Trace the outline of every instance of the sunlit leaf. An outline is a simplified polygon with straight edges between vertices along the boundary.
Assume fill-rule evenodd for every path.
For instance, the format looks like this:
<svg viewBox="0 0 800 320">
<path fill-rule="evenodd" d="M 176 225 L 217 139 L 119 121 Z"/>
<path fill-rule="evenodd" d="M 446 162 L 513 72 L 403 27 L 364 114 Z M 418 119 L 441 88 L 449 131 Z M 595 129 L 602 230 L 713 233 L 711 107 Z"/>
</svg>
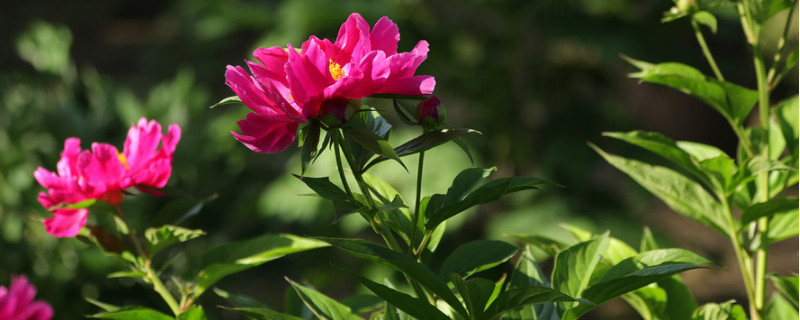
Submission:
<svg viewBox="0 0 800 320">
<path fill-rule="evenodd" d="M 243 103 L 240 98 L 237 95 L 226 97 L 208 108 L 213 108 L 224 105 L 233 104 L 243 104 Z"/>
<path fill-rule="evenodd" d="M 147 253 L 151 258 L 157 254 L 160 251 L 174 244 L 188 241 L 199 237 L 205 235 L 205 231 L 198 229 L 194 230 L 172 225 L 165 225 L 158 228 L 149 228 L 145 231 L 144 236 L 146 241 Z"/>
<path fill-rule="evenodd" d="M 88 318 L 108 319 L 123 320 L 174 320 L 176 319 L 165 314 L 152 309 L 144 308 L 135 308 L 131 309 L 127 309 L 107 312 L 103 312 L 91 315 L 87 315 Z"/>
<path fill-rule="evenodd" d="M 712 14 L 706 11 L 698 11 L 693 14 L 692 19 L 698 23 L 706 26 L 710 29 L 712 33 L 717 33 L 717 22 L 716 17 Z"/>
<path fill-rule="evenodd" d="M 775 293 L 770 298 L 763 310 L 763 319 L 798 319 L 797 300 L 790 300 L 779 294 Z"/>
<path fill-rule="evenodd" d="M 178 316 L 176 320 L 206 320 L 205 312 L 201 306 L 193 305 L 184 311 Z"/>
<path fill-rule="evenodd" d="M 794 159 L 798 159 L 798 149 L 800 130 L 800 114 L 798 111 L 798 96 L 796 95 L 793 97 L 785 100 L 779 103 L 773 110 L 778 123 L 785 139 L 786 145 Z"/>
<path fill-rule="evenodd" d="M 576 300 L 569 296 L 552 288 L 537 286 L 529 286 L 510 289 L 502 293 L 488 306 L 483 314 L 482 319 L 494 319 L 498 316 L 506 312 L 526 306 L 531 305 L 555 302 L 567 302 Z"/>
<path fill-rule="evenodd" d="M 721 304 L 713 303 L 704 304 L 693 313 L 691 320 L 744 320 L 748 319 L 744 310 L 740 305 L 736 304 L 734 300 L 731 300 Z"/>
<path fill-rule="evenodd" d="M 671 169 L 613 155 L 606 153 L 594 145 L 591 145 L 606 161 L 627 174 L 643 187 L 654 194 L 671 208 L 677 212 L 704 224 L 724 234 L 728 234 L 729 225 L 728 219 L 722 209 L 720 203 L 705 190 L 702 186 Z"/>
<path fill-rule="evenodd" d="M 796 310 L 798 307 L 798 300 L 800 299 L 799 288 L 798 289 L 799 284 L 797 276 L 786 277 L 782 277 L 775 275 L 768 275 L 768 277 L 771 281 L 780 294 L 782 294 L 794 307 Z"/>
<path fill-rule="evenodd" d="M 551 278 L 552 287 L 569 296 L 576 297 L 580 297 L 582 292 L 588 285 L 595 268 L 608 248 L 609 244 L 609 240 L 608 231 L 598 238 L 593 240 L 583 242 L 576 244 L 557 254 Z"/>
</svg>

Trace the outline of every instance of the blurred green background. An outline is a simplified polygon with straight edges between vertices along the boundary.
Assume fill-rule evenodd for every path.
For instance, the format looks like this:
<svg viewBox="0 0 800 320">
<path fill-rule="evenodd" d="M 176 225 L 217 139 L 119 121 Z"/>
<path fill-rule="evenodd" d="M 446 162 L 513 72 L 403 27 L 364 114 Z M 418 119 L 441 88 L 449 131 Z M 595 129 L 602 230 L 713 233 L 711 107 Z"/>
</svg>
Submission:
<svg viewBox="0 0 800 320">
<path fill-rule="evenodd" d="M 301 235 L 341 235 L 371 237 L 363 222 L 349 218 L 333 225 L 332 206 L 313 197 L 297 197 L 309 191 L 287 173 L 299 171 L 297 147 L 275 155 L 256 154 L 234 140 L 229 133 L 248 110 L 242 106 L 207 107 L 232 93 L 224 84 L 225 65 L 242 65 L 255 47 L 298 45 L 311 34 L 334 39 L 339 26 L 351 12 L 360 12 L 370 24 L 387 15 L 401 28 L 400 51 L 408 51 L 422 38 L 430 43 L 430 54 L 417 73 L 436 76 L 436 93 L 447 107 L 448 123 L 484 132 L 468 138 L 478 167 L 498 166 L 497 176 L 524 175 L 543 177 L 564 186 L 505 198 L 500 202 L 463 214 L 450 227 L 440 250 L 449 251 L 458 244 L 481 237 L 502 239 L 506 233 L 542 234 L 563 239 L 569 238 L 557 225 L 569 222 L 597 231 L 612 229 L 612 235 L 634 244 L 648 224 L 664 246 L 680 246 L 694 250 L 725 267 L 689 272 L 684 277 L 701 301 L 745 300 L 741 279 L 723 238 L 672 212 L 602 160 L 585 144 L 589 140 L 615 152 L 634 154 L 640 151 L 602 139 L 601 132 L 640 129 L 662 132 L 676 139 L 714 144 L 733 154 L 736 140 L 723 119 L 706 106 L 674 90 L 638 83 L 625 75 L 635 70 L 619 58 L 620 53 L 650 62 L 679 61 L 711 73 L 686 21 L 660 24 L 661 14 L 673 5 L 669 0 L 574 0 L 312 1 L 177 0 L 171 1 L 2 1 L 0 11 L 0 128 L 0 284 L 7 284 L 11 274 L 27 274 L 39 289 L 38 297 L 52 302 L 57 319 L 73 319 L 99 310 L 82 299 L 82 295 L 115 304 L 135 304 L 166 310 L 158 296 L 132 280 L 104 278 L 123 265 L 76 239 L 58 239 L 45 234 L 40 220 L 49 215 L 35 199 L 42 190 L 31 175 L 38 165 L 53 170 L 66 137 L 80 137 L 85 148 L 94 140 L 122 146 L 128 126 L 142 116 L 183 126 L 183 137 L 177 149 L 170 185 L 201 199 L 216 196 L 182 225 L 209 231 L 207 236 L 184 245 L 171 263 L 173 271 L 192 265 L 203 251 L 224 242 L 248 238 L 266 233 L 289 232 Z M 327 248 L 284 258 L 222 280 L 219 287 L 232 293 L 248 295 L 280 311 L 287 286 L 283 276 L 307 282 L 337 299 L 364 290 L 328 264 L 351 267 L 377 277 L 388 272 Z M 719 9 L 719 34 L 706 36 L 727 79 L 755 88 L 749 51 L 733 10 Z M 446 145 L 427 157 L 424 193 L 443 192 L 457 172 L 472 164 L 455 145 Z M 185 206 L 178 198 L 126 197 L 125 209 L 141 230 L 164 205 Z M 411 200 L 415 172 L 407 173 L 394 163 L 384 162 L 373 174 L 391 182 Z M 797 272 L 797 242 L 795 238 L 778 245 L 771 269 L 782 274 Z M 586 318 L 636 319 L 630 308 L 613 301 Z M 210 292 L 201 301 L 212 319 L 238 319 L 214 306 L 231 304 Z M 798 75 L 794 70 L 772 96 L 777 100 L 796 93 Z M 394 144 L 413 137 L 416 130 L 395 121 Z M 323 156 L 309 175 L 328 175 L 334 164 Z M 375 108 L 392 111 L 385 101 L 376 101 Z M 765 32 L 778 34 L 778 26 Z"/>
</svg>

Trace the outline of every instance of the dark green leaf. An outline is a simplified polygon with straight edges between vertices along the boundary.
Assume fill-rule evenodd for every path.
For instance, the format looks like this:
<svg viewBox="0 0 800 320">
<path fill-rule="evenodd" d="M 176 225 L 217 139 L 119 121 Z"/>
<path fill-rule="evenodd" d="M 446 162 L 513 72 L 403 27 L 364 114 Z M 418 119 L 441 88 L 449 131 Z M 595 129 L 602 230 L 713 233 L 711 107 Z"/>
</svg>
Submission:
<svg viewBox="0 0 800 320">
<path fill-rule="evenodd" d="M 350 308 L 323 294 L 313 289 L 306 287 L 287 278 L 286 279 L 297 292 L 300 297 L 305 303 L 314 313 L 318 317 L 321 319 L 338 320 L 361 320 L 362 318 L 352 312 Z"/>
<path fill-rule="evenodd" d="M 677 172 L 667 168 L 608 154 L 595 146 L 591 145 L 606 161 L 627 174 L 646 189 L 651 192 L 677 212 L 704 224 L 724 234 L 728 234 L 729 224 L 728 219 L 717 200 L 713 197 L 700 185 Z"/>
<path fill-rule="evenodd" d="M 144 308 L 134 308 L 132 309 L 127 309 L 107 312 L 103 312 L 91 315 L 87 315 L 88 318 L 108 319 L 123 320 L 174 320 L 174 318 L 155 310 Z"/>
<path fill-rule="evenodd" d="M 457 274 L 452 272 L 448 277 L 460 295 L 466 306 L 469 312 L 471 319 L 483 319 L 482 315 L 493 292 L 494 291 L 495 283 L 489 280 L 480 278 L 476 278 L 466 281 Z"/>
<path fill-rule="evenodd" d="M 512 289 L 531 286 L 535 286 L 550 287 L 549 280 L 545 277 L 528 248 L 524 250 L 510 278 L 508 289 Z M 511 320 L 534 319 L 539 319 L 537 316 L 545 313 L 552 314 L 556 313 L 554 304 L 540 304 L 533 306 L 525 306 L 505 313 L 504 318 Z"/>
<path fill-rule="evenodd" d="M 236 294 L 231 293 L 227 291 L 223 290 L 218 287 L 214 287 L 212 290 L 216 295 L 227 300 L 231 303 L 236 307 L 259 308 L 268 308 L 268 306 L 262 302 L 252 297 L 246 295 Z"/>
<path fill-rule="evenodd" d="M 144 235 L 146 242 L 148 256 L 151 258 L 160 251 L 174 244 L 188 241 L 199 237 L 205 235 L 205 231 L 197 229 L 195 230 L 188 229 L 172 225 L 165 225 L 158 228 L 149 228 L 145 231 Z"/>
<path fill-rule="evenodd" d="M 607 250 L 609 245 L 609 240 L 608 231 L 596 239 L 579 243 L 570 247 L 563 251 L 559 252 L 555 259 L 555 263 L 551 279 L 553 288 L 567 295 L 574 297 L 579 297 L 583 291 L 588 285 L 595 268 Z"/>
<path fill-rule="evenodd" d="M 419 124 L 414 119 L 413 109 L 411 110 L 398 101 L 396 97 L 391 100 L 393 100 L 393 106 L 401 121 L 408 125 L 414 126 Z"/>
<path fill-rule="evenodd" d="M 437 319 L 445 320 L 450 319 L 427 301 L 423 299 L 413 297 L 409 295 L 372 281 L 356 273 L 344 270 L 360 282 L 374 293 L 379 296 L 398 309 L 402 310 L 410 315 L 420 319 Z"/>
<path fill-rule="evenodd" d="M 737 304 L 736 305 L 734 299 L 721 304 L 713 303 L 709 303 L 702 306 L 695 311 L 692 316 L 691 320 L 746 320 L 748 319 L 743 308 Z"/>
<path fill-rule="evenodd" d="M 625 294 L 621 297 L 639 312 L 645 320 L 668 319 L 678 320 L 679 319 L 689 319 L 698 305 L 696 301 L 682 281 L 680 277 L 676 275 L 656 282 L 655 285 L 651 284 L 640 288 L 634 291 Z"/>
<path fill-rule="evenodd" d="M 451 205 L 461 200 L 480 183 L 493 172 L 496 171 L 496 167 L 486 169 L 478 168 L 471 168 L 461 171 L 455 178 L 453 182 L 447 191 L 444 205 Z"/>
<path fill-rule="evenodd" d="M 768 277 L 772 282 L 775 287 L 786 299 L 788 301 L 793 305 L 796 310 L 798 307 L 798 301 L 800 298 L 799 290 L 798 277 L 796 276 L 786 277 L 782 277 L 775 275 L 768 275 Z"/>
<path fill-rule="evenodd" d="M 644 269 L 650 267 L 668 264 L 711 264 L 712 262 L 688 250 L 682 249 L 672 248 L 670 249 L 660 249 L 643 252 L 622 261 L 616 264 L 604 274 L 600 280 L 601 282 L 623 277 L 627 275 Z"/>
<path fill-rule="evenodd" d="M 551 184 L 548 182 L 537 178 L 521 177 L 509 177 L 493 180 L 475 189 L 471 192 L 461 201 L 449 205 L 445 205 L 438 209 L 429 204 L 426 210 L 426 216 L 428 216 L 428 221 L 426 224 L 426 230 L 432 230 L 440 223 L 473 206 L 499 200 L 502 195 L 519 191 L 531 189 L 537 189 L 542 185 Z M 431 198 L 432 202 L 437 195 Z"/>
<path fill-rule="evenodd" d="M 385 300 L 375 295 L 369 294 L 355 294 L 340 300 L 341 303 L 349 307 L 355 314 L 371 313 L 375 311 L 385 305 Z"/>
<path fill-rule="evenodd" d="M 440 130 L 427 132 L 395 148 L 394 151 L 400 158 L 406 156 L 429 150 L 435 147 L 457 138 L 468 133 L 476 133 L 480 134 L 480 132 L 470 129 L 442 129 Z M 388 159 L 387 157 L 378 157 L 367 165 L 366 169 L 378 163 Z"/>
<path fill-rule="evenodd" d="M 556 290 L 550 288 L 538 286 L 529 286 L 510 289 L 500 294 L 486 309 L 483 315 L 482 319 L 494 319 L 504 313 L 518 308 L 533 304 L 539 304 L 555 302 L 561 302 L 574 301 L 576 300 Z"/>
<path fill-rule="evenodd" d="M 678 273 L 702 267 L 690 264 L 667 264 L 649 267 L 618 277 L 601 281 L 590 286 L 583 292 L 582 298 L 586 299 L 594 303 L 599 304 L 616 297 L 658 281 L 672 276 Z M 573 319 L 592 309 L 594 306 L 584 305 L 580 305 L 566 312 L 564 319 Z"/>
<path fill-rule="evenodd" d="M 235 96 L 230 96 L 222 99 L 218 102 L 208 108 L 214 108 L 218 106 L 232 104 L 244 104 L 238 96 L 234 95 Z"/>
<path fill-rule="evenodd" d="M 321 125 L 318 120 L 311 120 L 306 126 L 301 129 L 302 135 L 302 140 L 301 161 L 301 173 L 305 174 L 307 168 L 310 162 L 317 157 L 319 144 L 320 130 Z"/>
<path fill-rule="evenodd" d="M 439 273 L 440 277 L 445 278 L 451 273 L 455 273 L 466 278 L 470 275 L 493 267 L 508 260 L 516 254 L 519 248 L 506 242 L 493 240 L 475 240 L 461 245 L 452 252 L 443 262 Z"/>
<path fill-rule="evenodd" d="M 203 257 L 197 279 L 197 283 L 194 292 L 195 296 L 200 296 L 203 292 L 220 279 L 230 274 L 248 269 L 279 258 L 287 254 L 294 253 L 327 246 L 326 243 L 312 239 L 286 234 L 278 234 L 274 235 L 267 235 L 248 240 L 224 244 L 207 252 Z"/>
<path fill-rule="evenodd" d="M 260 308 L 230 308 L 222 306 L 220 308 L 234 311 L 245 316 L 250 319 L 255 320 L 303 320 L 305 319 L 283 313 L 279 313 L 268 309 Z"/>
<path fill-rule="evenodd" d="M 318 237 L 317 239 L 324 241 L 354 256 L 365 259 L 388 266 L 402 272 L 422 285 L 441 298 L 447 303 L 457 312 L 463 316 L 468 314 L 456 297 L 444 283 L 426 266 L 416 261 L 412 258 L 394 251 L 384 246 L 369 241 L 358 239 L 336 238 L 330 238 Z"/>
</svg>

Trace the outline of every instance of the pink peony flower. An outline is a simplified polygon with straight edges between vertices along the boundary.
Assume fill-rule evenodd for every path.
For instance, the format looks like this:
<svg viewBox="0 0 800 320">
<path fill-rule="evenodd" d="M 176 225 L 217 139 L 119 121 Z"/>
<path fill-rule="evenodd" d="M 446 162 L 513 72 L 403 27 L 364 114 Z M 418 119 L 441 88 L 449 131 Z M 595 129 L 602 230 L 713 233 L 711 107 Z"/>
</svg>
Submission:
<svg viewBox="0 0 800 320">
<path fill-rule="evenodd" d="M 348 105 L 339 102 L 348 99 L 359 99 L 375 94 L 383 93 L 409 95 L 424 95 L 433 93 L 435 85 L 434 77 L 427 75 L 414 75 L 418 67 L 427 57 L 428 43 L 421 40 L 411 52 L 397 53 L 397 47 L 400 37 L 397 25 L 386 17 L 381 18 L 370 31 L 370 25 L 357 13 L 353 13 L 341 27 L 335 42 L 313 36 L 303 43 L 299 51 L 288 45 L 288 52 L 281 47 L 259 48 L 252 54 L 261 64 L 247 61 L 252 77 L 240 66 L 226 66 L 226 83 L 253 112 L 238 122 L 242 134 L 232 132 L 235 138 L 254 151 L 264 153 L 275 153 L 283 150 L 293 142 L 299 124 L 330 112 L 340 119 Z"/>
<path fill-rule="evenodd" d="M 10 288 L 4 286 L 0 286 L 0 319 L 5 320 L 50 320 L 53 316 L 53 311 L 51 306 L 46 302 L 33 300 L 36 294 L 36 288 L 30 284 L 25 276 L 12 277 Z"/>
<path fill-rule="evenodd" d="M 128 133 L 122 154 L 114 146 L 104 143 L 92 143 L 91 150 L 81 150 L 79 138 L 67 138 L 55 173 L 40 167 L 33 173 L 36 179 L 48 192 L 41 192 L 38 197 L 39 202 L 47 209 L 62 203 L 73 204 L 90 199 L 102 200 L 116 206 L 123 200 L 123 189 L 142 186 L 160 188 L 165 186 L 171 174 L 172 156 L 181 134 L 180 127 L 171 124 L 166 135 L 162 134 L 161 125 L 154 120 L 148 122 L 145 118 L 141 118 L 136 126 L 132 125 Z M 88 215 L 88 209 L 57 208 L 52 210 L 54 217 L 43 220 L 47 232 L 57 237 L 71 237 L 76 235 L 85 223 Z"/>
</svg>

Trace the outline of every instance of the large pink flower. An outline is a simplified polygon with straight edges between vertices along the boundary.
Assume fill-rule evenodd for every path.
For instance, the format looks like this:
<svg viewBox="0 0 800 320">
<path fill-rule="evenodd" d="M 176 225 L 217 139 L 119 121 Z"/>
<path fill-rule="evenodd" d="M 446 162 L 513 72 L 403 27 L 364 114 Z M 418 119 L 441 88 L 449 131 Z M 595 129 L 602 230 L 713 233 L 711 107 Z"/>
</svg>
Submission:
<svg viewBox="0 0 800 320">
<path fill-rule="evenodd" d="M 370 31 L 370 25 L 357 13 L 353 13 L 341 27 L 335 42 L 313 36 L 303 43 L 299 51 L 288 45 L 288 50 L 279 47 L 259 48 L 252 54 L 261 64 L 247 61 L 252 77 L 240 66 L 226 66 L 226 83 L 252 111 L 245 119 L 238 122 L 242 134 L 232 132 L 235 138 L 256 152 L 271 153 L 282 151 L 293 142 L 299 124 L 328 113 L 343 114 L 347 99 L 360 99 L 374 94 L 383 93 L 409 95 L 424 95 L 433 93 L 435 81 L 431 75 L 414 75 L 419 65 L 427 58 L 428 43 L 421 40 L 411 52 L 397 53 L 397 45 L 400 38 L 397 25 L 386 17 L 381 18 Z"/>
<path fill-rule="evenodd" d="M 53 312 L 52 308 L 47 302 L 41 301 L 33 301 L 36 294 L 36 288 L 29 283 L 28 279 L 24 276 L 13 277 L 9 288 L 0 285 L 0 319 L 5 320 L 50 320 L 53 316 Z"/>
<path fill-rule="evenodd" d="M 72 204 L 91 199 L 99 199 L 116 206 L 122 201 L 123 195 L 122 191 L 131 187 L 149 187 L 160 188 L 165 186 L 171 174 L 172 155 L 180 138 L 180 127 L 171 124 L 166 135 L 162 134 L 160 124 L 153 120 L 148 122 L 145 118 L 141 118 L 136 126 L 132 125 L 128 133 L 122 154 L 114 146 L 104 143 L 92 143 L 91 150 L 81 150 L 79 138 L 67 138 L 55 173 L 40 167 L 34 173 L 35 178 L 48 192 L 41 192 L 38 197 L 39 202 L 48 209 L 59 204 Z M 58 237 L 74 237 L 87 220 L 88 209 L 57 208 L 52 210 L 54 217 L 43 220 L 47 232 Z"/>
</svg>

